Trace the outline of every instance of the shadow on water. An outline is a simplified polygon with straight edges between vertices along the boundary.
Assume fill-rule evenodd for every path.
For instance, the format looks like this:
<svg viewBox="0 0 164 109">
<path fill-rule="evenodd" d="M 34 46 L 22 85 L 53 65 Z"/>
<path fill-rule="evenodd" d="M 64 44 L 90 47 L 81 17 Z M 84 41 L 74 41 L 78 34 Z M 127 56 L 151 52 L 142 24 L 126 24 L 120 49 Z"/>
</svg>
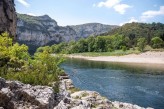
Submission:
<svg viewBox="0 0 164 109">
<path fill-rule="evenodd" d="M 70 63 L 69 64 L 74 66 L 74 67 L 78 66 L 76 67 L 85 68 L 92 68 L 107 69 L 121 70 L 125 70 L 129 72 L 127 73 L 141 73 L 156 75 L 164 75 L 164 65 L 162 64 L 153 64 L 137 63 L 131 63 L 115 62 L 110 62 L 94 61 L 90 61 L 82 59 L 68 58 L 67 59 L 66 63 Z"/>
<path fill-rule="evenodd" d="M 109 99 L 114 101 L 118 101 L 127 102 L 139 105 L 143 107 L 152 107 L 156 109 L 164 109 L 164 69 L 163 65 L 145 64 L 122 63 L 108 62 L 101 62 L 91 61 L 80 59 L 74 59 L 69 58 L 65 63 L 63 63 L 61 67 L 69 74 L 71 79 L 72 79 L 75 86 L 83 90 L 93 90 L 98 92 L 102 95 L 107 97 Z"/>
</svg>

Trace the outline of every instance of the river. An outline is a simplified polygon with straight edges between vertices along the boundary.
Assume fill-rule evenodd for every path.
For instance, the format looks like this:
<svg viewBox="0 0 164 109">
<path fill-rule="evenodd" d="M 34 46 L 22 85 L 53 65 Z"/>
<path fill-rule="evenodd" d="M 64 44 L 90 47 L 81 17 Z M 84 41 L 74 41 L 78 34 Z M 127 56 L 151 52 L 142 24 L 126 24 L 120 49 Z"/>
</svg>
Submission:
<svg viewBox="0 0 164 109">
<path fill-rule="evenodd" d="M 91 61 L 80 59 L 69 59 L 64 63 L 63 63 L 61 67 L 70 75 L 70 77 L 73 81 L 74 85 L 82 90 L 90 90 L 99 92 L 101 95 L 107 97 L 109 100 L 114 101 L 128 102 L 129 103 L 136 104 L 143 107 L 152 107 L 156 109 L 164 109 L 164 65 L 160 65 L 142 64 L 123 63 L 105 62 L 101 62 Z"/>
</svg>

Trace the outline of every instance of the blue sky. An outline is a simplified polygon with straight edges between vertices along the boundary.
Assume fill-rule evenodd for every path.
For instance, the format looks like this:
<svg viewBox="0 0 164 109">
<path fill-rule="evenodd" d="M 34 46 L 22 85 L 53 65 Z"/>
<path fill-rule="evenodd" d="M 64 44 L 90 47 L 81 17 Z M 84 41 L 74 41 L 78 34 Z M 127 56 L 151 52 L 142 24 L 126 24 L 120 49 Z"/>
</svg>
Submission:
<svg viewBox="0 0 164 109">
<path fill-rule="evenodd" d="M 64 26 L 69 25 L 74 25 L 94 22 L 113 25 L 123 25 L 124 23 L 133 22 L 147 22 L 145 23 L 159 22 L 164 23 L 164 0 L 15 0 L 16 7 L 16 11 L 19 13 L 27 14 L 37 16 L 44 15 L 46 14 L 58 22 L 58 25 Z"/>
</svg>

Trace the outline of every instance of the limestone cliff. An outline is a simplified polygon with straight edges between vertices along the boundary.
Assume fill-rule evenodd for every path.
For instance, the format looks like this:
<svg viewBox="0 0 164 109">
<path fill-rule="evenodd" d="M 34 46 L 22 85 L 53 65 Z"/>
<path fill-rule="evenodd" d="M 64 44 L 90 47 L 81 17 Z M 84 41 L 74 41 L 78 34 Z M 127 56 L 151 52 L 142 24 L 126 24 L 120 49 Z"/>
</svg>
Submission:
<svg viewBox="0 0 164 109">
<path fill-rule="evenodd" d="M 0 0 L 0 34 L 6 31 L 9 32 L 10 35 L 15 36 L 16 36 L 16 26 L 17 18 L 16 16 L 14 0 Z"/>
<path fill-rule="evenodd" d="M 84 38 L 89 37 L 87 36 L 93 35 L 93 36 L 102 34 L 110 31 L 113 30 L 113 29 L 119 27 L 115 25 L 108 25 L 97 23 L 89 23 L 85 24 L 72 26 L 70 27 L 72 28 L 76 31 L 77 35 L 78 36 Z"/>
<path fill-rule="evenodd" d="M 105 25 L 97 23 L 92 23 L 80 25 L 70 26 L 61 27 L 63 26 L 58 26 L 57 22 L 51 18 L 47 15 L 41 16 L 32 16 L 24 14 L 17 14 L 18 19 L 17 24 L 17 40 L 20 44 L 21 43 L 28 45 L 30 49 L 34 49 L 33 51 L 34 53 L 35 48 L 41 46 L 47 45 L 51 45 L 57 43 L 64 42 L 68 42 L 72 40 L 77 40 L 81 38 L 85 38 L 91 35 L 98 35 L 109 31 L 117 27 L 119 26 L 117 26 Z"/>
<path fill-rule="evenodd" d="M 61 42 L 68 42 L 68 41 L 76 39 L 76 33 L 73 29 L 68 26 L 66 27 L 62 27 L 58 26 L 56 21 L 52 19 L 47 15 L 41 16 L 31 16 L 23 14 L 17 14 L 18 18 L 17 27 L 18 27 L 17 31 L 18 39 L 17 37 L 18 42 L 20 42 L 24 43 L 28 45 L 29 44 L 33 45 L 40 46 L 46 45 L 53 44 Z"/>
</svg>

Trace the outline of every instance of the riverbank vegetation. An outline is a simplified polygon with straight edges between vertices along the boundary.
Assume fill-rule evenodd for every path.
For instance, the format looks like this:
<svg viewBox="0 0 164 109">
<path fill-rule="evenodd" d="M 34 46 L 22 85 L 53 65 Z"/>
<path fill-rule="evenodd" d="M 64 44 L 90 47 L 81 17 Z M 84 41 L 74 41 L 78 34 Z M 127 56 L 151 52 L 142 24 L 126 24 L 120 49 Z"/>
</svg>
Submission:
<svg viewBox="0 0 164 109">
<path fill-rule="evenodd" d="M 99 36 L 95 37 L 91 36 L 85 39 L 81 39 L 78 41 L 72 41 L 68 43 L 64 43 L 64 42 L 57 45 L 54 45 L 50 47 L 47 46 L 46 48 L 50 51 L 54 53 L 61 54 L 59 53 L 66 54 L 80 54 L 92 56 L 97 56 L 102 55 L 106 56 L 117 55 L 125 55 L 134 53 L 137 54 L 141 52 L 148 51 L 163 51 L 164 43 L 162 39 L 158 37 L 155 37 L 151 39 L 151 43 L 149 45 L 147 42 L 146 38 L 140 38 L 136 39 L 136 41 L 132 43 L 129 38 L 125 37 L 126 36 L 115 34 L 117 35 L 107 36 Z M 42 49 L 41 47 L 40 50 Z"/>
<path fill-rule="evenodd" d="M 30 56 L 28 52 L 28 47 L 25 45 L 20 45 L 17 43 L 13 44 L 13 42 L 11 38 L 9 37 L 8 33 L 2 33 L 4 34 L 0 35 L 0 76 L 6 79 L 13 80 L 18 80 L 24 82 L 22 83 L 26 83 L 34 85 L 48 85 L 53 82 L 58 81 L 58 75 L 63 72 L 59 67 L 59 65 L 63 62 L 63 58 L 60 56 L 52 56 L 48 50 L 49 49 L 45 49 L 41 51 L 37 50 L 39 51 L 35 53 L 34 56 Z"/>
<path fill-rule="evenodd" d="M 50 47 L 52 52 L 58 54 L 62 53 L 63 54 L 69 54 L 80 53 L 90 55 L 96 55 L 97 57 L 97 54 L 104 55 L 124 55 L 132 53 L 136 53 L 152 50 L 150 51 L 161 49 L 159 50 L 163 50 L 164 46 L 164 33 L 163 28 L 164 30 L 164 25 L 160 23 L 145 24 L 143 23 L 132 23 L 128 24 L 125 24 L 124 26 L 115 29 L 109 33 L 104 34 L 99 36 L 93 37 L 95 36 L 91 36 L 85 39 L 83 39 L 83 38 L 77 41 L 72 41 L 68 43 L 65 43 L 65 42 L 55 45 L 53 45 Z"/>
</svg>

